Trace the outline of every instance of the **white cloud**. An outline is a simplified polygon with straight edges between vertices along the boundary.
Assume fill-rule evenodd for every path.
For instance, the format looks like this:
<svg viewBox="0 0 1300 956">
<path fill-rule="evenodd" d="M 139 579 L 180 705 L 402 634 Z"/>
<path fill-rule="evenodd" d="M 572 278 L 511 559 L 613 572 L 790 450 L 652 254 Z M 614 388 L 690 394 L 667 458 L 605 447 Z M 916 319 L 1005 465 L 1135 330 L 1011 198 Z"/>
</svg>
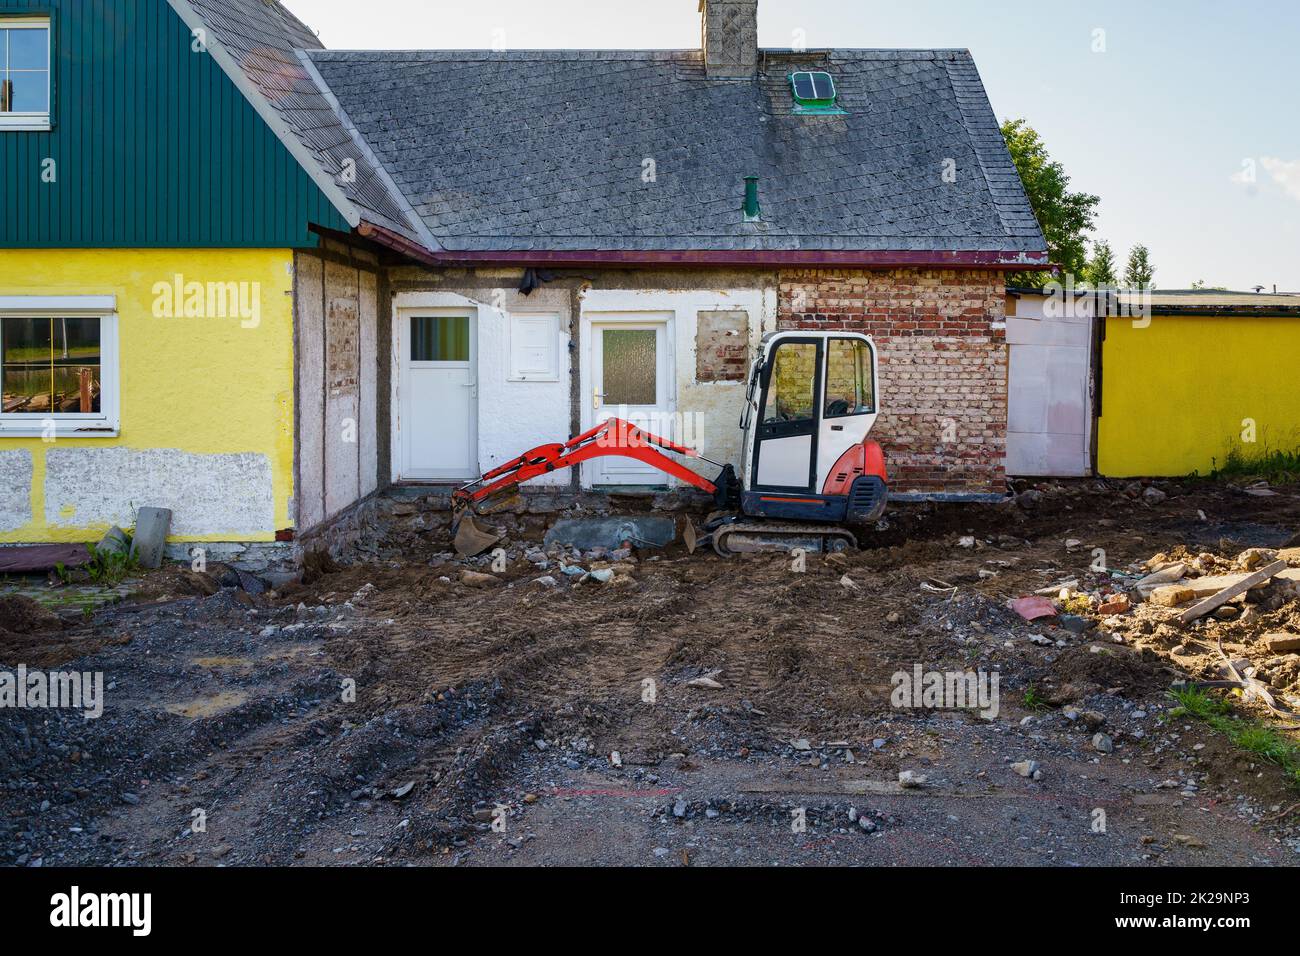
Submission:
<svg viewBox="0 0 1300 956">
<path fill-rule="evenodd" d="M 1300 160 L 1287 161 L 1274 157 L 1262 157 L 1259 164 L 1268 172 L 1274 181 L 1292 198 L 1300 202 Z"/>
</svg>

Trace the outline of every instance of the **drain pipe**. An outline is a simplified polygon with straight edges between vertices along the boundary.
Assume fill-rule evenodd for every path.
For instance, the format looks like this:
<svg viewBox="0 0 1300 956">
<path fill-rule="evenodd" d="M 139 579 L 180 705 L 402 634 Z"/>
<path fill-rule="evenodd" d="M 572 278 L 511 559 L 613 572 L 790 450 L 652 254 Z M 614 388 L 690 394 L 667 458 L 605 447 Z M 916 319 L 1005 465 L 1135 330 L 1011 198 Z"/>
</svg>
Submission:
<svg viewBox="0 0 1300 956">
<path fill-rule="evenodd" d="M 758 195 L 758 188 L 759 176 L 744 176 L 745 188 L 745 196 L 743 206 L 744 222 L 757 222 L 761 219 Z"/>
</svg>

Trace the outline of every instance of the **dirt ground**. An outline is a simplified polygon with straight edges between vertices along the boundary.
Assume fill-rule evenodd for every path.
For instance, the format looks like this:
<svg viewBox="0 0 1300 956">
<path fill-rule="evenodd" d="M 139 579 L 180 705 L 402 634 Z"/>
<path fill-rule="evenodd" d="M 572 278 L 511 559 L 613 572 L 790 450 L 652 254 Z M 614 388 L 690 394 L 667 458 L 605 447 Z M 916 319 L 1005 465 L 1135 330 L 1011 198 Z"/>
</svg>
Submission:
<svg viewBox="0 0 1300 956">
<path fill-rule="evenodd" d="M 722 559 L 673 549 L 580 566 L 614 570 L 610 583 L 563 573 L 558 563 L 510 542 L 513 559 L 496 584 L 462 584 L 463 564 L 437 557 L 313 572 L 308 583 L 256 595 L 175 568 L 153 579 L 145 596 L 58 628 L 40 620 L 17 632 L 0 617 L 0 665 L 103 673 L 106 707 L 98 720 L 70 710 L 0 709 L 0 862 L 12 865 L 569 865 L 1295 865 L 1300 858 L 1300 796 L 1278 767 L 1254 761 L 1203 726 L 1169 716 L 1172 681 L 1215 677 L 1214 635 L 1224 632 L 1230 653 L 1248 653 L 1258 635 L 1300 626 L 1300 601 L 1271 588 L 1251 593 L 1238 621 L 1210 620 L 1181 632 L 1145 606 L 1115 619 L 1082 609 L 1073 624 L 1023 621 L 1005 602 L 1075 578 L 1081 591 L 1120 591 L 1158 551 L 1233 560 L 1244 548 L 1283 548 L 1300 528 L 1300 495 L 1256 496 L 1221 486 L 1163 484 L 1165 500 L 1124 493 L 1122 484 L 1043 486 L 1006 505 L 895 508 L 863 551 L 829 558 L 811 554 L 801 574 L 788 555 Z M 998 673 L 998 713 L 893 706 L 893 675 L 921 670 Z M 903 787 L 900 771 L 924 779 Z"/>
</svg>

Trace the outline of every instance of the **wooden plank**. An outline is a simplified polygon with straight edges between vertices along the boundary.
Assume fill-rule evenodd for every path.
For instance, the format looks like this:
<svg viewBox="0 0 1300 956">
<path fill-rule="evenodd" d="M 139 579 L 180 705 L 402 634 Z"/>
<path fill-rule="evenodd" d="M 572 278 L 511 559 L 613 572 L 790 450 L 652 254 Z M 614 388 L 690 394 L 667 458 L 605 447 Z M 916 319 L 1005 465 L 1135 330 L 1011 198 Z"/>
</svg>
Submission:
<svg viewBox="0 0 1300 956">
<path fill-rule="evenodd" d="M 1210 597 L 1203 600 L 1181 614 L 1178 619 L 1182 624 L 1186 624 L 1212 612 L 1237 596 L 1270 579 L 1288 567 L 1286 561 L 1277 561 L 1241 579 Z"/>
</svg>

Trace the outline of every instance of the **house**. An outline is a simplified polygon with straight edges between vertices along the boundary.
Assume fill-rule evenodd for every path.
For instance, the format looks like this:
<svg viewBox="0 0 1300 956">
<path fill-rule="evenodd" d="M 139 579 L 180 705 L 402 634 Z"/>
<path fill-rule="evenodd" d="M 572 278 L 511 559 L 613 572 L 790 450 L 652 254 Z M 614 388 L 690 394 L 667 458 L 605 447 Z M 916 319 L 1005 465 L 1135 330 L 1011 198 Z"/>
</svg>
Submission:
<svg viewBox="0 0 1300 956">
<path fill-rule="evenodd" d="M 356 396 L 376 367 L 361 354 L 375 339 L 362 333 L 364 290 L 375 286 L 376 256 L 358 248 L 340 256 L 322 248 L 323 237 L 373 220 L 395 235 L 419 236 L 318 93 L 285 72 L 298 69 L 295 50 L 317 40 L 282 7 L 255 0 L 191 3 L 186 0 L 0 0 L 0 42 L 9 53 L 0 121 L 0 385 L 0 542 L 90 541 L 116 522 L 129 527 L 136 505 L 172 508 L 172 554 L 181 558 L 200 544 L 208 556 L 238 557 L 256 567 L 288 552 L 293 533 L 320 503 L 301 500 L 302 471 L 326 470 L 353 500 L 375 488 L 374 433 Z M 302 453 L 296 358 L 314 354 L 298 323 L 299 255 L 311 252 L 316 269 L 353 291 L 331 305 L 352 358 L 336 343 L 330 385 L 350 405 L 352 422 L 325 422 L 342 436 L 330 462 Z M 283 117 L 295 110 L 305 119 L 291 127 Z"/>
<path fill-rule="evenodd" d="M 0 468 L 8 472 L 0 505 L 0 541 L 85 538 L 142 502 L 174 508 L 176 541 L 243 545 L 317 533 L 368 496 L 391 487 L 461 483 L 537 444 L 564 439 L 617 412 L 723 460 L 737 461 L 745 368 L 761 335 L 778 329 L 839 328 L 869 332 L 879 352 L 881 412 L 874 434 L 887 449 L 895 495 L 983 500 L 1004 495 L 1007 416 L 1006 273 L 1049 268 L 1045 246 L 968 51 L 776 50 L 757 46 L 757 0 L 701 0 L 702 49 L 685 51 L 329 52 L 279 4 L 265 0 L 123 0 L 113 6 L 0 0 L 0 18 L 48 20 L 52 47 L 48 129 L 0 130 L 6 198 L 0 307 L 19 335 L 89 314 L 104 332 L 97 409 L 75 411 L 85 357 L 60 356 L 61 330 L 36 341 L 58 373 L 54 440 L 37 435 L 35 408 L 2 417 Z M 605 458 L 537 481 L 546 492 L 574 494 L 663 489 L 666 477 L 626 459 Z M 44 156 L 58 164 L 58 185 L 40 182 Z M 129 97 L 112 95 L 117 70 Z"/>
<path fill-rule="evenodd" d="M 1065 293 L 1058 289 L 1009 289 L 1007 313 L 1011 382 L 1008 466 L 1014 474 L 1051 476 L 1176 477 L 1210 473 L 1233 457 L 1251 461 L 1274 451 L 1293 452 L 1300 447 L 1300 392 L 1294 386 L 1294 356 L 1300 353 L 1300 295 L 1204 290 L 1110 291 Z"/>
</svg>

